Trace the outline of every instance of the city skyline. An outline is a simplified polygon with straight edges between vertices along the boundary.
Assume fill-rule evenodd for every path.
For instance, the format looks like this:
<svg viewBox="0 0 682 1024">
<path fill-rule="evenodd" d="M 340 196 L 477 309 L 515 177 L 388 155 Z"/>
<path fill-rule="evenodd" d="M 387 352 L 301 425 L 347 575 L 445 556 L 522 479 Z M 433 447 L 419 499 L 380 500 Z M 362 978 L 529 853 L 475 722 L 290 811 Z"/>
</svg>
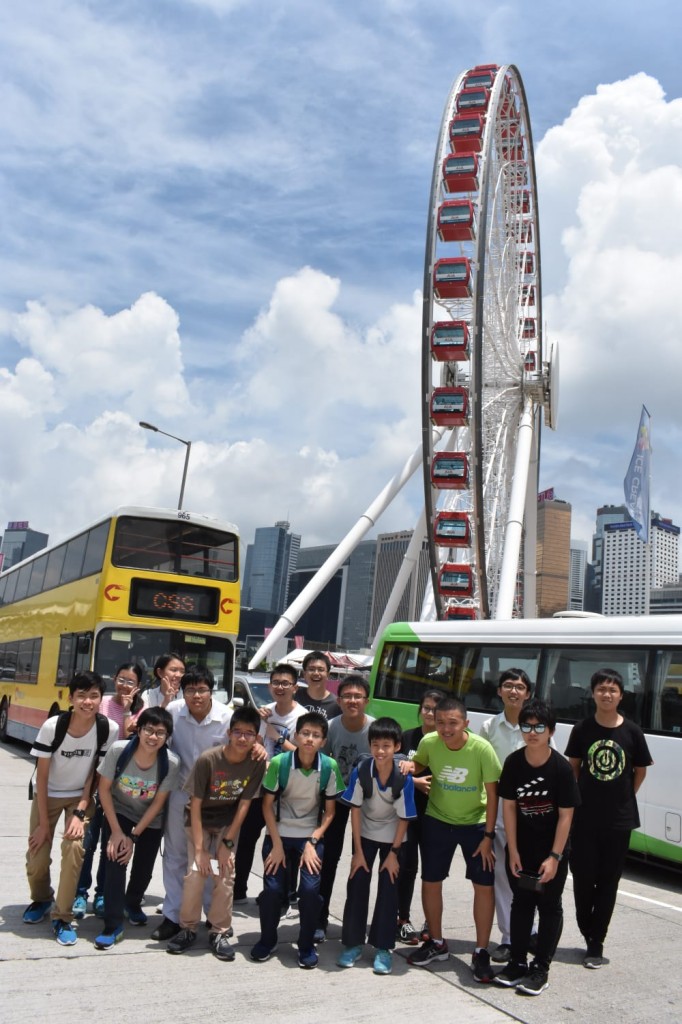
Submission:
<svg viewBox="0 0 682 1024">
<path fill-rule="evenodd" d="M 573 536 L 590 540 L 597 486 L 603 501 L 619 502 L 643 401 L 652 414 L 652 503 L 680 522 L 678 397 L 680 315 L 676 292 L 681 244 L 675 227 L 682 194 L 678 122 L 682 91 L 672 0 L 654 3 L 647 17 L 619 5 L 489 4 L 478 19 L 454 10 L 443 32 L 441 4 L 380 0 L 364 12 L 298 1 L 244 4 L 236 0 L 167 0 L 160 20 L 142 5 L 98 10 L 80 0 L 38 0 L 42 16 L 11 1 L 0 13 L 3 67 L 3 289 L 0 301 L 0 431 L 10 441 L 0 448 L 0 522 L 21 515 L 59 540 L 121 504 L 175 505 L 185 451 L 177 442 L 139 430 L 141 418 L 192 442 L 184 507 L 237 522 L 245 545 L 252 539 L 265 495 L 273 520 L 299 517 L 298 531 L 320 545 L 342 537 L 419 443 L 420 291 L 428 190 L 438 122 L 451 81 L 465 68 L 488 61 L 516 63 L 526 85 L 537 156 L 546 337 L 561 348 L 559 431 L 543 431 L 540 489 L 558 485 L 573 509 Z M 422 501 L 417 477 L 377 524 L 375 533 L 414 528 Z"/>
</svg>

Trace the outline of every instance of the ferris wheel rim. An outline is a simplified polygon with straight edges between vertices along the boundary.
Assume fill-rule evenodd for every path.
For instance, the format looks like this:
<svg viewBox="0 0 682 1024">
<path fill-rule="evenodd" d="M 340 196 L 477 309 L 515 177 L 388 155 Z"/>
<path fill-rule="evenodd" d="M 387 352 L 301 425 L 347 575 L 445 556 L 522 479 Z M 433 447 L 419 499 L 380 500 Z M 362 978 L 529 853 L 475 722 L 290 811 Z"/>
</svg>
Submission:
<svg viewBox="0 0 682 1024">
<path fill-rule="evenodd" d="M 513 259 L 518 259 L 518 239 L 526 231 L 533 240 L 534 270 L 532 274 L 536 337 L 533 356 L 542 372 L 542 330 L 541 275 L 536 177 L 531 128 L 523 82 L 515 65 L 497 66 L 490 93 L 482 146 L 482 170 L 479 190 L 476 196 L 475 285 L 470 317 L 472 339 L 468 385 L 471 408 L 470 445 L 468 449 L 473 477 L 467 502 L 473 526 L 469 562 L 475 575 L 477 609 L 483 619 L 491 613 L 488 573 L 499 573 L 499 544 L 504 532 L 504 505 L 509 502 L 509 472 L 514 466 L 513 423 L 507 423 L 501 453 L 491 452 L 489 439 L 482 436 L 493 414 L 484 413 L 484 398 L 489 370 L 484 361 L 487 356 L 486 304 L 494 282 L 487 280 L 494 270 L 488 228 L 491 202 L 501 200 L 490 180 L 494 170 L 505 180 L 507 190 L 514 172 L 501 166 L 501 157 L 494 158 L 494 145 L 501 152 L 498 132 L 503 102 L 518 115 L 518 137 L 507 128 L 507 162 L 511 168 L 519 141 L 526 151 L 523 161 L 527 181 L 522 193 L 527 194 L 531 215 L 527 220 L 522 214 L 514 219 L 516 235 L 511 240 L 509 211 L 503 213 L 508 234 L 502 249 L 506 263 L 498 264 L 507 267 L 514 240 Z M 441 615 L 442 604 L 438 590 L 438 574 L 442 561 L 434 537 L 434 522 L 437 508 L 432 479 L 435 455 L 431 404 L 435 390 L 430 342 L 436 304 L 444 307 L 452 318 L 451 309 L 434 295 L 438 215 L 448 196 L 442 184 L 442 163 L 447 150 L 447 132 L 461 88 L 479 68 L 466 70 L 455 80 L 447 100 L 436 149 L 429 204 L 424 273 L 424 296 L 422 352 L 423 394 L 422 432 L 423 436 L 425 501 L 435 607 Z M 508 369 L 516 363 L 521 368 L 515 385 L 519 395 L 508 415 L 520 417 L 527 395 L 524 387 L 526 370 L 521 348 L 501 344 L 497 357 Z M 521 273 L 517 277 L 513 317 L 521 315 L 522 301 Z M 440 451 L 455 450 L 456 434 L 454 428 Z M 539 429 L 535 431 L 533 464 L 537 467 L 539 448 Z M 466 374 L 451 373 L 452 379 L 466 380 Z M 506 489 L 506 494 L 494 493 L 495 486 Z M 441 371 L 441 381 L 446 377 L 446 366 Z M 494 548 L 497 563 L 491 565 Z M 539 417 L 532 417 L 538 429 Z M 494 538 L 490 536 L 492 522 Z"/>
</svg>

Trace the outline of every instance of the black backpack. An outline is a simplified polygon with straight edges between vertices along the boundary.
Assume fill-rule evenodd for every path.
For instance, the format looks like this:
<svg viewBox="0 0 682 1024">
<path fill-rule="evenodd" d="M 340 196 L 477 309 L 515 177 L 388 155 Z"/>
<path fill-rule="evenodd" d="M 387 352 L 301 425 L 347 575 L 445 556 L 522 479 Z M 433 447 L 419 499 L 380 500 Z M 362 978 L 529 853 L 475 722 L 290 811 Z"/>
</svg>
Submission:
<svg viewBox="0 0 682 1024">
<path fill-rule="evenodd" d="M 371 798 L 373 790 L 373 780 L 371 770 L 372 757 L 368 753 L 367 755 L 361 755 L 356 764 L 358 776 L 365 800 Z M 407 758 L 402 754 L 394 756 L 393 771 L 391 781 L 391 788 L 393 800 L 396 801 L 404 789 L 406 778 L 399 770 L 398 765 Z"/>
<path fill-rule="evenodd" d="M 72 710 L 58 713 L 54 739 L 49 745 L 34 741 L 33 747 L 43 752 L 53 754 L 63 743 L 67 733 L 71 719 Z M 97 762 L 105 753 L 104 748 L 109 736 L 109 718 L 97 712 L 96 717 L 96 746 L 95 761 Z M 33 800 L 33 783 L 36 767 L 29 782 L 28 793 L 29 800 Z"/>
</svg>

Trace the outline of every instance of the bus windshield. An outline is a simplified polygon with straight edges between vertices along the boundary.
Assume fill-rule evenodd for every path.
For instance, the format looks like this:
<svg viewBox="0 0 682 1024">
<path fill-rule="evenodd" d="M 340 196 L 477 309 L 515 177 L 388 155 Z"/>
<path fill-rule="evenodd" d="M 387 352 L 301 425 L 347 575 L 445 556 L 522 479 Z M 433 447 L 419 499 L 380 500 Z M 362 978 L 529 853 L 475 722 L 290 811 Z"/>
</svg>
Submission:
<svg viewBox="0 0 682 1024">
<path fill-rule="evenodd" d="M 237 540 L 234 535 L 208 526 L 189 522 L 122 516 L 117 520 L 112 557 L 113 564 L 123 568 L 197 576 L 230 582 L 238 579 L 237 553 Z"/>
</svg>

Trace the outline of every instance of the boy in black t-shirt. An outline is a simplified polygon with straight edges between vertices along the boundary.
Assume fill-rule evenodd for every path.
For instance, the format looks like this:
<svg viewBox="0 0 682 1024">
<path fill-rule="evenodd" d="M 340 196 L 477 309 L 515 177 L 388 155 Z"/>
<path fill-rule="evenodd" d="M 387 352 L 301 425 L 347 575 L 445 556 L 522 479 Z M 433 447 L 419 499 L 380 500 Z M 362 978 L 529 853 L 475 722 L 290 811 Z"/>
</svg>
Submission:
<svg viewBox="0 0 682 1024">
<path fill-rule="evenodd" d="M 592 695 L 596 706 L 596 715 L 576 724 L 571 732 L 565 752 L 577 778 L 583 803 L 575 816 L 570 863 L 573 879 L 577 923 L 587 945 L 583 966 L 596 970 L 604 965 L 603 946 L 615 904 L 618 887 L 629 845 L 631 831 L 640 825 L 636 794 L 646 776 L 647 766 L 653 763 L 643 732 L 636 724 L 623 718 L 618 710 L 624 691 L 622 676 L 615 670 L 604 668 L 595 673 L 591 680 Z"/>
<path fill-rule="evenodd" d="M 500 985 L 512 987 L 527 995 L 538 995 L 548 987 L 548 973 L 563 926 L 562 895 L 568 871 L 567 853 L 573 810 L 580 802 L 580 795 L 570 765 L 550 744 L 556 725 L 555 717 L 547 703 L 531 699 L 520 710 L 518 720 L 525 746 L 511 753 L 505 761 L 499 784 L 507 842 L 507 871 L 512 893 L 510 923 L 511 951 L 509 964 L 493 979 Z M 526 963 L 534 915 L 537 907 L 539 922 L 535 957 L 529 967 Z"/>
</svg>

